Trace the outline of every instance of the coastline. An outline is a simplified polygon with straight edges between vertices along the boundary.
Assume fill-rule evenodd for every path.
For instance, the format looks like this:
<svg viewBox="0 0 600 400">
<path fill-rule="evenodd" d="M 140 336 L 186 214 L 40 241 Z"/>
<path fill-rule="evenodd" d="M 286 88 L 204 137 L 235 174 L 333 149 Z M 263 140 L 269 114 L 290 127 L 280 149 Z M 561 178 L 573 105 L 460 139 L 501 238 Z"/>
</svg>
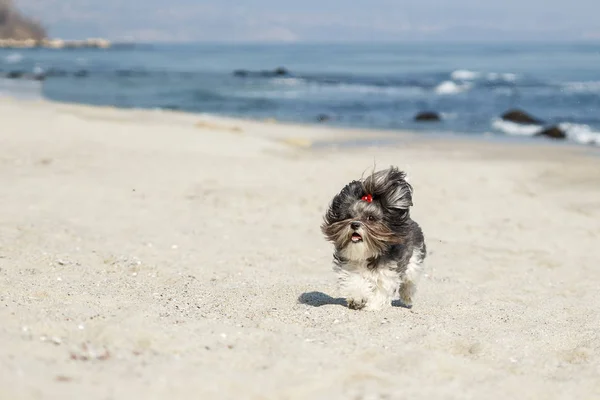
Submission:
<svg viewBox="0 0 600 400">
<path fill-rule="evenodd" d="M 144 397 L 159 399 L 176 397 L 286 399 L 411 398 L 592 398 L 600 396 L 596 373 L 600 364 L 598 270 L 600 227 L 600 162 L 596 148 L 541 140 L 527 143 L 461 136 L 439 138 L 413 132 L 391 132 L 262 122 L 171 111 L 132 110 L 41 101 L 0 99 L 0 144 L 3 150 L 0 160 L 0 342 L 0 398 L 81 397 L 92 399 Z M 318 230 L 327 203 L 344 184 L 373 167 L 383 168 L 392 163 L 409 172 L 415 191 L 412 216 L 423 227 L 430 252 L 413 310 L 394 307 L 378 313 L 356 312 L 343 307 L 331 267 L 331 249 Z M 343 146 L 366 135 L 377 139 L 372 146 Z"/>
<path fill-rule="evenodd" d="M 89 117 L 102 118 L 102 111 L 113 113 L 113 118 L 132 119 L 136 117 L 155 122 L 169 118 L 180 124 L 190 124 L 200 129 L 214 129 L 220 131 L 230 131 L 240 134 L 246 131 L 252 136 L 270 139 L 294 147 L 313 149 L 323 148 L 382 147 L 394 146 L 408 141 L 417 142 L 452 142 L 502 146 L 529 146 L 579 152 L 593 155 L 600 152 L 599 146 L 581 144 L 574 141 L 501 134 L 466 134 L 433 130 L 423 131 L 353 127 L 332 124 L 279 121 L 272 118 L 263 119 L 238 117 L 207 113 L 167 109 L 125 108 L 108 105 L 104 106 L 57 101 L 45 98 L 39 99 L 22 99 L 0 95 L 0 104 L 12 102 L 29 106 L 52 107 L 57 110 L 78 114 Z"/>
<path fill-rule="evenodd" d="M 336 47 L 309 46 L 300 52 L 306 55 L 306 62 L 298 64 L 292 49 L 247 47 L 231 48 L 199 44 L 182 47 L 156 44 L 145 49 L 130 51 L 10 51 L 4 52 L 2 75 L 15 82 L 30 79 L 44 81 L 43 96 L 55 100 L 129 107 L 158 108 L 212 113 L 250 118 L 276 118 L 281 121 L 319 122 L 328 125 L 396 130 L 459 132 L 466 134 L 505 134 L 511 136 L 545 135 L 586 145 L 600 144 L 600 127 L 593 111 L 598 78 L 584 68 L 596 55 L 592 48 L 582 47 L 572 54 L 572 49 L 559 45 L 552 51 L 574 59 L 572 65 L 565 65 L 559 78 L 551 74 L 553 67 L 541 63 L 536 66 L 527 63 L 528 54 L 549 52 L 549 46 L 515 46 L 513 55 L 506 55 L 501 44 L 488 48 L 451 46 L 445 50 L 442 44 L 424 46 L 392 45 L 375 47 L 355 45 L 351 57 L 367 60 L 361 67 L 352 65 L 349 50 L 343 50 L 344 57 L 335 59 Z M 502 116 L 516 107 L 522 109 L 537 123 L 515 124 Z M 405 60 L 413 51 L 423 51 L 424 57 L 415 65 Z M 419 114 L 427 111 L 435 113 L 437 122 L 424 123 Z M 496 57 L 499 62 L 486 64 L 487 56 Z M 427 65 L 439 63 L 439 68 L 432 72 Z M 332 54 L 321 60 L 317 54 Z M 256 57 L 244 58 L 249 51 Z M 541 95 L 546 101 L 535 101 Z M 474 62 L 474 54 L 482 62 Z"/>
<path fill-rule="evenodd" d="M 65 40 L 58 38 L 44 38 L 39 40 L 31 39 L 8 39 L 0 39 L 0 48 L 11 49 L 30 49 L 37 48 L 60 49 L 94 48 L 99 49 L 109 49 L 113 44 L 109 41 L 102 38 L 91 38 L 80 40 Z"/>
</svg>

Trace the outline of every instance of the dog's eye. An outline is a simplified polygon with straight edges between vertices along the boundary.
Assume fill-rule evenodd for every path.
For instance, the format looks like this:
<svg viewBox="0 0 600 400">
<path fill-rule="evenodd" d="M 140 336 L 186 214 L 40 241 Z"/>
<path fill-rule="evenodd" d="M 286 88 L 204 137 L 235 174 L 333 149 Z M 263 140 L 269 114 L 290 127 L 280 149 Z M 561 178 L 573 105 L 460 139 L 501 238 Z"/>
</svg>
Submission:
<svg viewBox="0 0 600 400">
<path fill-rule="evenodd" d="M 371 222 L 375 221 L 375 217 L 371 215 L 370 214 L 367 218 L 367 220 Z"/>
</svg>

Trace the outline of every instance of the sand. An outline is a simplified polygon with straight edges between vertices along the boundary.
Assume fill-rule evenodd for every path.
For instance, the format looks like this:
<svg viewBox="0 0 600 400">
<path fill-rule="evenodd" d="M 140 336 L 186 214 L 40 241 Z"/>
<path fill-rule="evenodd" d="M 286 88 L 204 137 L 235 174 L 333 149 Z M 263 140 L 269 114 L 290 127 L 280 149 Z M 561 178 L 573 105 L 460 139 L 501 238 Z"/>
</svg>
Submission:
<svg viewBox="0 0 600 400">
<path fill-rule="evenodd" d="M 40 102 L 1 100 L 0 106 L 0 399 L 401 399 L 600 399 L 600 159 L 598 149 L 554 144 L 544 141 L 517 143 L 489 139 L 471 140 L 412 133 L 389 133 L 255 122 L 169 112 L 121 110 Z M 393 164 L 408 171 L 415 189 L 413 216 L 423 227 L 430 253 L 413 309 L 394 307 L 377 313 L 346 309 L 331 268 L 332 249 L 318 229 L 329 200 L 343 185 L 374 165 L 383 168 Z M 356 138 L 366 139 L 373 146 L 356 146 Z"/>
</svg>

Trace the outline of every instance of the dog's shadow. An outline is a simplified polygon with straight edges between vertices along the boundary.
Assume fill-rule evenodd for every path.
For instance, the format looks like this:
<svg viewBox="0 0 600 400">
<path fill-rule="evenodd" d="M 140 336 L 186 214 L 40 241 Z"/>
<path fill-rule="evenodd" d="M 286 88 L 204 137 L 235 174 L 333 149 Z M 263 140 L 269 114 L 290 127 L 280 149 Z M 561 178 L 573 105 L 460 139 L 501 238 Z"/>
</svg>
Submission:
<svg viewBox="0 0 600 400">
<path fill-rule="evenodd" d="M 307 292 L 300 295 L 298 299 L 299 303 L 307 305 L 314 307 L 319 307 L 327 305 L 337 305 L 347 307 L 346 299 L 342 298 L 334 298 L 324 293 L 316 291 L 311 292 Z M 413 306 L 408 306 L 399 301 L 400 300 L 395 300 L 391 303 L 393 307 L 398 307 L 410 309 Z"/>
<path fill-rule="evenodd" d="M 314 291 L 310 292 L 303 293 L 299 296 L 298 301 L 302 304 L 308 305 L 314 307 L 320 307 L 326 305 L 338 305 L 342 306 L 347 307 L 346 299 L 342 298 L 334 298 L 326 294 L 321 292 Z"/>
</svg>

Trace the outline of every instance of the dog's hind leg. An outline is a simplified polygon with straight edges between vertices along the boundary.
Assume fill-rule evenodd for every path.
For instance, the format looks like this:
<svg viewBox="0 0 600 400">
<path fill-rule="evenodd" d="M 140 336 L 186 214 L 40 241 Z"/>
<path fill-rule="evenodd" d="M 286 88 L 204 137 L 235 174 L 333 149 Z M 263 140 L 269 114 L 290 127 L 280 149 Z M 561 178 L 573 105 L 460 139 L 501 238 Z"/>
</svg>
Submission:
<svg viewBox="0 0 600 400">
<path fill-rule="evenodd" d="M 423 264 L 425 251 L 423 247 L 419 248 L 415 248 L 406 268 L 401 275 L 401 283 L 399 289 L 399 298 L 402 304 L 411 309 L 413 303 L 413 299 L 416 292 L 417 285 L 423 272 Z"/>
</svg>

